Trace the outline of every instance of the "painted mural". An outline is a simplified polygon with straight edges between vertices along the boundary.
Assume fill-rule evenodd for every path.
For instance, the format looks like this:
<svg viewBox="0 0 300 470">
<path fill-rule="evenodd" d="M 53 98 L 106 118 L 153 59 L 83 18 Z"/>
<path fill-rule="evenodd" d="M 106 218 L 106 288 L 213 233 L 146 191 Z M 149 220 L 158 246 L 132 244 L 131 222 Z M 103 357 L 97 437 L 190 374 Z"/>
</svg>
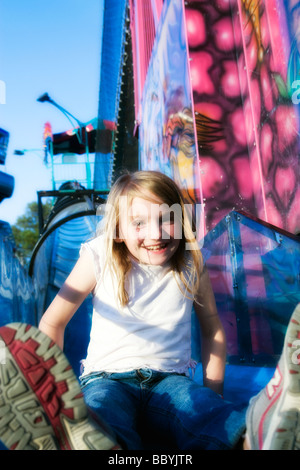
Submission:
<svg viewBox="0 0 300 470">
<path fill-rule="evenodd" d="M 270 0 L 266 1 L 250 0 L 189 0 L 184 2 L 177 0 L 165 2 L 144 90 L 142 118 L 140 129 L 140 154 L 141 168 L 159 169 L 170 175 L 180 184 L 186 196 L 205 207 L 205 232 L 209 231 L 232 210 L 242 210 L 293 234 L 300 232 L 300 170 L 299 157 L 300 55 L 300 2 L 295 0 Z"/>
<path fill-rule="evenodd" d="M 187 201 L 201 203 L 201 193 L 199 179 L 198 162 L 195 142 L 194 121 L 192 107 L 192 98 L 190 84 L 187 52 L 182 0 L 165 2 L 161 17 L 161 21 L 156 38 L 144 88 L 141 125 L 139 131 L 140 153 L 140 164 L 142 169 L 158 170 L 167 174 L 180 184 Z"/>
<path fill-rule="evenodd" d="M 277 0 L 269 0 L 262 2 L 242 2 L 239 12 L 242 17 L 243 35 L 243 40 L 245 44 L 245 63 L 248 76 L 249 92 L 245 106 L 251 103 L 254 126 L 254 131 L 252 135 L 247 131 L 252 174 L 254 183 L 260 178 L 261 184 L 261 200 L 257 201 L 258 215 L 277 226 L 283 228 L 292 233 L 298 232 L 300 228 L 300 193 L 299 178 L 300 174 L 299 145 L 299 121 L 297 107 L 293 102 L 293 95 L 289 92 L 288 65 L 291 59 L 291 43 L 296 34 L 288 25 L 291 14 L 291 4 L 297 2 L 284 2 Z M 256 13 L 251 13 L 254 7 Z"/>
<path fill-rule="evenodd" d="M 206 208 L 207 227 L 211 228 L 232 209 L 245 211 L 292 233 L 300 232 L 299 145 L 299 119 L 295 101 L 299 99 L 295 88 L 299 65 L 298 44 L 300 35 L 298 18 L 300 2 L 275 0 L 262 1 L 254 0 L 217 0 L 213 1 L 186 1 L 186 18 L 194 105 L 196 116 L 201 182 Z"/>
<path fill-rule="evenodd" d="M 230 4 L 228 1 L 200 2 L 191 1 L 186 3 L 186 20 L 187 36 L 189 47 L 190 67 L 197 134 L 201 183 L 205 205 L 205 217 L 207 230 L 211 229 L 225 216 L 232 210 L 248 210 L 255 213 L 255 202 L 250 170 L 241 87 L 238 75 L 237 58 L 237 39 L 234 34 L 237 27 L 233 24 Z"/>
</svg>

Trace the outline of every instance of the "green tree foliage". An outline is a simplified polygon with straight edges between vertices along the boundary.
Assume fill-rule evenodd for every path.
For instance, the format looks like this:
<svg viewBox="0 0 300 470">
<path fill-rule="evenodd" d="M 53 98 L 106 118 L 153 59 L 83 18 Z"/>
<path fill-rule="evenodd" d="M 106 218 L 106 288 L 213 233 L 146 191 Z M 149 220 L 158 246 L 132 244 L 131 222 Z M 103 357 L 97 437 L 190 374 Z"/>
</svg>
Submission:
<svg viewBox="0 0 300 470">
<path fill-rule="evenodd" d="M 39 227 L 38 206 L 37 202 L 32 202 L 27 204 L 25 214 L 17 218 L 16 224 L 11 226 L 16 246 L 16 254 L 24 266 L 28 267 L 33 249 L 39 238 Z M 52 208 L 52 200 L 47 200 L 43 205 L 43 218 L 46 220 Z"/>
</svg>

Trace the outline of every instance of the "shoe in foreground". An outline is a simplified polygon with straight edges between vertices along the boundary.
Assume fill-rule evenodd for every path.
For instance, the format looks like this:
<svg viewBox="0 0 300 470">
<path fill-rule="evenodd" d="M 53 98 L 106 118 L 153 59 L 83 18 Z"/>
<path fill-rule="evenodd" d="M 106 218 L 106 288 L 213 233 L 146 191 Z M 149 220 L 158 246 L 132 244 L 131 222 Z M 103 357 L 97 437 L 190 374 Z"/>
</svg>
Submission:
<svg viewBox="0 0 300 470">
<path fill-rule="evenodd" d="M 255 397 L 250 402 L 246 417 L 247 433 L 248 439 L 252 450 L 300 450 L 300 304 L 298 304 L 290 320 L 285 337 L 283 351 L 273 377 L 264 389 Z"/>
<path fill-rule="evenodd" d="M 120 448 L 103 423 L 97 422 L 92 418 L 85 404 L 78 381 L 66 357 L 57 345 L 48 337 L 35 327 L 19 323 L 13 323 L 0 328 L 0 439 L 6 447 L 12 450 L 107 450 Z"/>
</svg>

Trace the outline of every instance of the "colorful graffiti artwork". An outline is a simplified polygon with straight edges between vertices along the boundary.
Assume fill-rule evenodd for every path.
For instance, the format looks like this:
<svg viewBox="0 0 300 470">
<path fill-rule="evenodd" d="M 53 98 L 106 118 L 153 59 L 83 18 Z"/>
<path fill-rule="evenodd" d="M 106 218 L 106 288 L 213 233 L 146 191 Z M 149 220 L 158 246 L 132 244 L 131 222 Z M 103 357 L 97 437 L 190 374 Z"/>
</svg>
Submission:
<svg viewBox="0 0 300 470">
<path fill-rule="evenodd" d="M 233 209 L 255 211 L 255 205 L 252 181 L 249 177 L 250 171 L 241 89 L 236 58 L 237 43 L 242 41 L 235 36 L 235 29 L 232 20 L 230 2 L 188 2 L 185 10 L 189 48 L 191 79 L 196 123 L 201 183 L 205 203 L 206 225 L 208 230 L 212 228 L 226 215 Z"/>
<path fill-rule="evenodd" d="M 295 233 L 300 230 L 299 141 L 299 122 L 297 110 L 288 92 L 288 65 L 291 48 L 291 31 L 289 32 L 287 20 L 289 13 L 285 7 L 284 2 L 271 0 L 263 2 L 243 2 L 239 10 L 242 20 L 246 70 L 249 87 L 249 94 L 248 99 L 253 109 L 254 134 L 252 140 L 248 142 L 253 178 L 255 182 L 255 172 L 260 172 L 261 190 L 261 201 L 257 201 L 257 215 L 279 227 L 283 228 L 290 232 Z M 254 14 L 261 25 L 257 32 L 252 19 Z M 255 13 L 251 13 L 251 7 L 255 9 Z M 258 43 L 261 47 L 258 55 Z M 256 60 L 251 62 L 253 56 Z"/>
<path fill-rule="evenodd" d="M 180 185 L 187 200 L 197 203 L 201 202 L 201 193 L 199 183 L 199 171 L 195 169 L 198 164 L 195 142 L 194 123 L 192 108 L 192 102 L 184 25 L 183 9 L 181 0 L 176 0 L 165 3 L 157 36 L 153 49 L 152 55 L 144 88 L 142 116 L 139 132 L 140 150 L 140 165 L 142 169 L 149 169 L 162 171 L 172 177 Z"/>
<path fill-rule="evenodd" d="M 300 161 L 299 157 L 300 55 L 300 29 L 299 24 L 300 2 L 295 0 L 270 0 L 266 1 L 250 0 L 190 0 L 183 2 L 176 0 L 165 2 L 144 89 L 142 120 L 140 130 L 140 154 L 141 168 L 155 168 L 168 173 L 179 183 L 187 197 L 205 206 L 205 231 L 209 231 L 232 210 L 245 211 L 291 233 L 300 233 Z M 176 14 L 176 22 L 171 19 Z"/>
<path fill-rule="evenodd" d="M 231 210 L 244 210 L 292 233 L 298 232 L 300 227 L 299 146 L 299 120 L 295 104 L 296 92 L 292 87 L 295 82 L 295 69 L 299 71 L 295 56 L 296 40 L 299 23 L 293 18 L 288 29 L 287 18 L 291 12 L 298 15 L 300 2 L 238 0 L 192 1 L 186 2 L 186 17 L 194 106 L 196 114 L 201 183 L 205 202 L 207 227 L 211 228 Z M 291 50 L 290 42 L 294 35 L 294 45 Z"/>
</svg>

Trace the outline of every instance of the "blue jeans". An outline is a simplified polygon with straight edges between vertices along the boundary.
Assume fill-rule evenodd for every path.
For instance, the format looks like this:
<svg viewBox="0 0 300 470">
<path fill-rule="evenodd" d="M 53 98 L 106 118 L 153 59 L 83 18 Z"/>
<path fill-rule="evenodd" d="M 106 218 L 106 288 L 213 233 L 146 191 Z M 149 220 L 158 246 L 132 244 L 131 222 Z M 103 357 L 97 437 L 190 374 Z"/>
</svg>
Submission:
<svg viewBox="0 0 300 470">
<path fill-rule="evenodd" d="M 243 406 L 237 406 L 225 401 L 211 390 L 200 385 L 184 375 L 154 371 L 150 369 L 140 369 L 122 373 L 113 373 L 99 372 L 90 374 L 80 379 L 86 405 L 97 414 L 112 428 L 120 445 L 125 449 L 135 450 L 152 449 L 169 449 L 192 450 L 210 449 L 214 450 L 233 449 L 241 437 L 245 429 L 245 410 Z"/>
</svg>

